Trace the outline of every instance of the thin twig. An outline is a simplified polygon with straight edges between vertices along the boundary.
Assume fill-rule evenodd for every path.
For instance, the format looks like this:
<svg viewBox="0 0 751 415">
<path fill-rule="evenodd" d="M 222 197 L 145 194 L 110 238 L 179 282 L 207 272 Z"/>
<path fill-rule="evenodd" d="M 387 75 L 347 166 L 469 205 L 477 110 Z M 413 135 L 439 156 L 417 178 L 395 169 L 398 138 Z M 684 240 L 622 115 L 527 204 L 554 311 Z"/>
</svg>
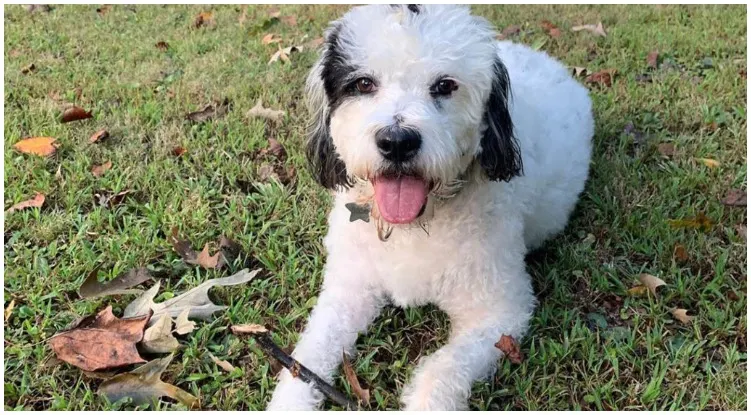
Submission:
<svg viewBox="0 0 751 415">
<path fill-rule="evenodd" d="M 358 405 L 317 375 L 304 366 L 276 345 L 267 331 L 254 331 L 236 330 L 232 327 L 234 334 L 251 334 L 263 351 L 275 359 L 283 366 L 291 372 L 294 377 L 297 377 L 319 389 L 325 396 L 337 404 L 350 411 L 358 409 Z"/>
</svg>

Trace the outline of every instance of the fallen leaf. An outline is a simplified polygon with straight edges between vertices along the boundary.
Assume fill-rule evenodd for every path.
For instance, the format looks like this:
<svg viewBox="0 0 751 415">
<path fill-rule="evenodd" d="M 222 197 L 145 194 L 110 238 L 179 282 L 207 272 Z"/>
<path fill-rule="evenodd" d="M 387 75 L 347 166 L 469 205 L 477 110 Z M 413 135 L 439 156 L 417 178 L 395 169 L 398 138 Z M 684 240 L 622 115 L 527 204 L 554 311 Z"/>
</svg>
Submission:
<svg viewBox="0 0 751 415">
<path fill-rule="evenodd" d="M 641 273 L 639 277 L 640 282 L 645 286 L 657 297 L 657 288 L 666 285 L 664 281 L 652 275 L 645 273 Z"/>
<path fill-rule="evenodd" d="M 59 359 L 87 371 L 113 368 L 132 364 L 145 362 L 138 353 L 135 346 L 143 337 L 145 327 L 150 317 L 150 310 L 140 317 L 119 319 L 112 314 L 112 307 L 109 306 L 92 318 L 86 318 L 75 328 L 57 334 L 51 338 L 50 344 Z"/>
<path fill-rule="evenodd" d="M 218 267 L 225 265 L 230 264 L 241 254 L 242 248 L 239 244 L 228 238 L 223 235 L 220 238 L 220 248 L 222 255 L 220 259 L 222 265 L 218 265 Z"/>
<path fill-rule="evenodd" d="M 696 158 L 696 160 L 700 162 L 709 168 L 716 168 L 720 166 L 722 164 L 718 161 L 713 159 L 705 158 Z"/>
<path fill-rule="evenodd" d="M 287 155 L 286 151 L 283 145 L 273 138 L 268 138 L 268 153 L 272 155 L 281 161 L 285 160 Z"/>
<path fill-rule="evenodd" d="M 174 249 L 182 258 L 186 262 L 195 262 L 198 256 L 197 252 L 193 250 L 189 242 L 178 238 L 178 232 L 177 227 L 173 227 L 170 234 L 169 241 L 172 245 Z"/>
<path fill-rule="evenodd" d="M 132 269 L 105 283 L 100 283 L 97 278 L 99 267 L 91 272 L 78 290 L 78 293 L 81 298 L 94 298 L 112 295 L 125 294 L 134 294 L 141 293 L 143 290 L 133 289 L 129 289 L 151 279 L 148 269 L 141 267 Z"/>
<path fill-rule="evenodd" d="M 107 161 L 107 162 L 101 165 L 96 165 L 91 169 L 92 174 L 96 177 L 100 177 L 113 166 L 111 161 Z"/>
<path fill-rule="evenodd" d="M 97 8 L 96 10 L 100 15 L 104 15 L 108 13 L 110 10 L 111 6 L 109 5 L 104 5 L 102 6 Z"/>
<path fill-rule="evenodd" d="M 245 269 L 229 277 L 208 280 L 188 292 L 161 303 L 153 303 L 160 286 L 159 282 L 127 306 L 124 312 L 125 317 L 137 316 L 146 314 L 149 310 L 153 310 L 152 324 L 162 315 L 167 314 L 174 318 L 179 316 L 186 308 L 190 309 L 188 318 L 206 320 L 210 320 L 214 312 L 226 309 L 226 306 L 218 306 L 211 302 L 207 292 L 214 286 L 231 286 L 246 283 L 254 278 L 260 270 L 249 271 Z"/>
<path fill-rule="evenodd" d="M 41 193 L 37 192 L 34 198 L 24 201 L 15 204 L 5 211 L 6 215 L 16 211 L 25 209 L 30 208 L 37 207 L 37 208 L 42 206 L 45 200 L 45 195 Z"/>
<path fill-rule="evenodd" d="M 587 70 L 585 67 L 572 67 L 572 75 L 576 77 L 582 76 L 586 74 Z"/>
<path fill-rule="evenodd" d="M 574 26 L 571 30 L 575 32 L 581 31 L 583 30 L 588 31 L 598 36 L 605 37 L 607 36 L 601 21 L 596 24 L 589 24 Z"/>
<path fill-rule="evenodd" d="M 657 148 L 659 153 L 664 156 L 669 157 L 673 156 L 675 152 L 675 147 L 673 143 L 660 143 Z"/>
<path fill-rule="evenodd" d="M 710 231 L 712 227 L 713 223 L 704 213 L 700 212 L 699 214 L 693 217 L 682 219 L 669 220 L 669 224 L 674 228 L 685 228 L 700 229 L 706 232 Z"/>
<path fill-rule="evenodd" d="M 519 34 L 521 30 L 520 26 L 516 25 L 510 25 L 505 28 L 504 28 L 500 34 L 496 36 L 496 39 L 501 40 L 503 40 L 515 35 Z"/>
<path fill-rule="evenodd" d="M 324 39 L 323 37 L 319 37 L 311 40 L 307 42 L 304 46 L 311 49 L 315 49 L 317 48 L 324 43 Z"/>
<path fill-rule="evenodd" d="M 22 74 L 27 74 L 34 71 L 36 68 L 35 64 L 33 63 L 31 63 L 20 70 Z"/>
<path fill-rule="evenodd" d="M 202 110 L 190 113 L 186 117 L 187 120 L 195 122 L 204 122 L 213 118 L 217 118 L 223 116 L 228 112 L 230 104 L 229 99 L 225 98 L 223 102 L 214 104 L 210 104 L 204 107 Z"/>
<path fill-rule="evenodd" d="M 176 400 L 191 408 L 197 408 L 199 403 L 196 397 L 177 387 L 160 380 L 162 374 L 175 356 L 171 355 L 164 358 L 153 360 L 128 373 L 120 374 L 102 383 L 99 388 L 98 393 L 105 395 L 110 402 L 115 402 L 128 396 L 137 405 L 151 402 L 161 397 L 166 396 Z"/>
<path fill-rule="evenodd" d="M 7 307 L 5 308 L 4 313 L 4 322 L 5 320 L 6 324 L 12 315 L 13 310 L 15 306 L 15 299 L 11 299 L 11 300 Z"/>
<path fill-rule="evenodd" d="M 204 27 L 209 25 L 213 23 L 213 13 L 211 12 L 201 12 L 196 18 L 194 22 L 194 27 L 197 28 Z"/>
<path fill-rule="evenodd" d="M 46 157 L 52 154 L 56 151 L 57 147 L 55 144 L 56 139 L 49 137 L 35 137 L 31 138 L 27 138 L 20 141 L 13 145 L 16 150 L 26 154 L 33 154 Z"/>
<path fill-rule="evenodd" d="M 639 286 L 633 287 L 626 291 L 628 295 L 637 297 L 646 295 L 649 289 L 645 286 L 641 285 Z"/>
<path fill-rule="evenodd" d="M 196 327 L 195 323 L 189 320 L 188 317 L 190 313 L 190 308 L 185 308 L 177 317 L 175 320 L 175 327 L 174 332 L 180 335 L 184 335 L 189 333 L 193 331 Z"/>
<path fill-rule="evenodd" d="M 108 131 L 103 129 L 96 132 L 90 137 L 89 142 L 92 143 L 96 143 L 105 140 L 110 137 Z"/>
<path fill-rule="evenodd" d="M 163 41 L 160 41 L 155 44 L 155 46 L 156 48 L 162 51 L 166 51 L 169 49 L 169 45 L 168 43 Z"/>
<path fill-rule="evenodd" d="M 250 334 L 267 333 L 268 329 L 265 326 L 257 324 L 245 324 L 241 325 L 232 325 L 230 328 L 233 334 L 237 335 Z"/>
<path fill-rule="evenodd" d="M 107 194 L 110 192 L 96 193 L 95 195 L 98 199 L 99 205 L 103 207 L 113 207 L 120 204 L 124 201 L 126 196 L 132 192 L 129 190 L 125 190 L 115 194 Z"/>
<path fill-rule="evenodd" d="M 673 257 L 679 262 L 685 262 L 689 260 L 690 258 L 685 248 L 682 244 L 676 244 L 674 248 Z"/>
<path fill-rule="evenodd" d="M 65 123 L 81 120 L 92 118 L 92 113 L 81 108 L 76 106 L 72 106 L 63 111 L 62 116 L 61 114 L 60 122 Z"/>
<path fill-rule="evenodd" d="M 673 316 L 678 320 L 683 323 L 685 324 L 689 324 L 695 316 L 689 316 L 686 309 L 680 309 L 676 308 L 671 311 Z"/>
<path fill-rule="evenodd" d="M 281 12 L 279 8 L 274 6 L 269 9 L 269 17 L 274 18 L 279 18 L 279 17 L 281 14 Z"/>
<path fill-rule="evenodd" d="M 286 16 L 280 17 L 280 20 L 284 23 L 289 26 L 296 27 L 297 25 L 297 18 L 292 15 L 288 15 L 290 16 Z"/>
<path fill-rule="evenodd" d="M 264 108 L 262 104 L 262 100 L 258 99 L 257 104 L 246 113 L 246 117 L 259 117 L 268 119 L 274 122 L 279 122 L 285 114 L 285 111 L 281 110 L 273 110 L 269 108 Z"/>
<path fill-rule="evenodd" d="M 97 379 L 106 380 L 110 379 L 116 375 L 117 373 L 113 371 L 101 372 L 102 371 L 95 372 L 82 370 L 81 372 L 86 378 L 93 379 Z"/>
<path fill-rule="evenodd" d="M 172 155 L 176 157 L 179 157 L 186 153 L 187 151 L 184 147 L 178 146 L 172 149 Z"/>
<path fill-rule="evenodd" d="M 289 56 L 294 52 L 302 52 L 304 48 L 303 46 L 291 46 L 283 49 L 279 49 L 273 54 L 268 63 L 269 64 L 276 62 L 277 60 L 281 60 L 284 62 L 289 62 Z"/>
<path fill-rule="evenodd" d="M 747 192 L 743 190 L 737 189 L 732 189 L 727 193 L 725 197 L 722 201 L 723 204 L 728 206 L 741 207 L 747 206 Z"/>
<path fill-rule="evenodd" d="M 148 353 L 170 353 L 178 349 L 180 345 L 176 338 L 172 334 L 172 320 L 168 314 L 162 314 L 162 316 L 150 327 L 144 332 L 143 340 L 140 343 L 143 350 Z"/>
<path fill-rule="evenodd" d="M 658 59 L 659 55 L 657 50 L 655 50 L 650 52 L 647 56 L 646 61 L 647 59 L 647 66 L 652 69 L 657 69 L 658 67 Z"/>
<path fill-rule="evenodd" d="M 604 69 L 599 71 L 598 71 L 591 74 L 585 79 L 585 83 L 601 85 L 607 87 L 612 87 L 612 79 L 617 71 L 614 69 Z"/>
<path fill-rule="evenodd" d="M 523 360 L 523 355 L 517 342 L 513 337 L 503 334 L 499 340 L 494 346 L 502 351 L 506 357 L 509 361 L 515 364 L 521 364 Z"/>
<path fill-rule="evenodd" d="M 242 12 L 239 18 L 238 19 L 238 23 L 241 25 L 243 25 L 247 18 L 246 16 L 247 14 L 247 10 L 248 6 L 247 5 L 243 5 L 242 8 Z"/>
<path fill-rule="evenodd" d="M 560 37 L 561 33 L 560 29 L 549 21 L 548 20 L 544 20 L 541 22 L 541 26 L 551 37 L 556 38 Z"/>
<path fill-rule="evenodd" d="M 207 352 L 210 358 L 214 363 L 225 371 L 230 373 L 234 371 L 235 367 L 227 361 L 219 359 L 209 352 Z"/>
<path fill-rule="evenodd" d="M 195 260 L 186 260 L 187 263 L 194 265 L 198 265 L 204 268 L 211 269 L 216 268 L 219 260 L 220 254 L 218 251 L 214 256 L 210 256 L 209 251 L 209 245 L 210 244 L 206 243 L 203 249 L 197 256 Z"/>
<path fill-rule="evenodd" d="M 747 229 L 746 225 L 740 224 L 738 225 L 736 225 L 735 229 L 740 237 L 745 240 L 747 236 Z"/>
<path fill-rule="evenodd" d="M 370 402 L 370 394 L 369 389 L 363 388 L 360 384 L 356 374 L 346 354 L 343 351 L 342 356 L 343 361 L 342 366 L 347 382 L 351 387 L 353 392 L 360 402 L 366 405 Z"/>
<path fill-rule="evenodd" d="M 270 33 L 265 35 L 262 39 L 262 44 L 266 45 L 280 42 L 282 41 L 282 37 L 276 37 L 277 35 Z"/>
</svg>

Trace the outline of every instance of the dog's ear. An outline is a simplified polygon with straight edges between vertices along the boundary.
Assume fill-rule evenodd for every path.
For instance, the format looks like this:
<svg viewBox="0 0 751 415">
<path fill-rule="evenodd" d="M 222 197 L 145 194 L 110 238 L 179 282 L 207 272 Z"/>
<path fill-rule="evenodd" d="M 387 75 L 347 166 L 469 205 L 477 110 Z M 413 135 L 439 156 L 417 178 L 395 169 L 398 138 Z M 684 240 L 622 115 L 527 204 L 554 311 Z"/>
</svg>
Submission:
<svg viewBox="0 0 751 415">
<path fill-rule="evenodd" d="M 322 74 L 324 58 L 326 53 L 325 45 L 322 56 L 314 66 L 307 79 L 306 86 L 306 93 L 309 111 L 312 117 L 308 127 L 308 135 L 306 147 L 306 154 L 311 172 L 316 180 L 325 188 L 334 189 L 341 187 L 347 188 L 352 184 L 348 177 L 345 164 L 338 156 L 330 132 L 330 114 L 328 98 L 325 92 Z"/>
<path fill-rule="evenodd" d="M 495 61 L 492 88 L 486 107 L 485 121 L 487 128 L 480 142 L 481 149 L 477 159 L 491 181 L 508 181 L 522 173 L 522 159 L 518 142 L 514 135 L 512 121 L 508 106 L 510 91 L 510 83 L 508 74 L 504 65 L 499 59 Z"/>
</svg>

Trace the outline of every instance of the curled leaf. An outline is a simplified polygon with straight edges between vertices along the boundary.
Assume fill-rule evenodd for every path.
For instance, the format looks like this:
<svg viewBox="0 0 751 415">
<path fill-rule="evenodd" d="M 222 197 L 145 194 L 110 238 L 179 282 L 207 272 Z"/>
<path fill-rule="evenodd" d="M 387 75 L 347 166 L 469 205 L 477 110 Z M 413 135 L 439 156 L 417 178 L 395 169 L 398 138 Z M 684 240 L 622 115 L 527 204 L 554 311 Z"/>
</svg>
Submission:
<svg viewBox="0 0 751 415">
<path fill-rule="evenodd" d="M 510 361 L 515 364 L 521 364 L 523 360 L 523 354 L 522 354 L 518 343 L 513 337 L 503 334 L 499 340 L 494 346 L 502 351 L 506 357 Z"/>
<path fill-rule="evenodd" d="M 66 123 L 81 120 L 92 118 L 92 113 L 81 108 L 76 106 L 72 106 L 63 111 L 60 120 L 62 123 Z"/>
<path fill-rule="evenodd" d="M 45 195 L 41 193 L 37 192 L 34 198 L 24 201 L 15 204 L 5 211 L 6 215 L 16 211 L 25 209 L 29 208 L 40 207 L 44 204 L 45 199 Z"/>
<path fill-rule="evenodd" d="M 241 325 L 234 325 L 230 327 L 231 332 L 236 335 L 249 334 L 265 333 L 269 331 L 265 326 L 257 324 L 245 324 Z"/>
<path fill-rule="evenodd" d="M 617 72 L 615 69 L 604 69 L 599 71 L 598 71 L 591 74 L 585 79 L 585 83 L 599 85 L 607 87 L 612 87 L 612 80 L 614 76 Z"/>
<path fill-rule="evenodd" d="M 96 132 L 89 139 L 90 143 L 96 143 L 105 140 L 110 137 L 108 131 L 103 129 Z"/>
<path fill-rule="evenodd" d="M 96 165 L 91 169 L 92 174 L 96 177 L 100 177 L 113 166 L 111 161 L 107 161 L 106 163 L 100 165 Z"/>
<path fill-rule="evenodd" d="M 576 32 L 584 30 L 584 31 L 588 31 L 598 36 L 605 37 L 607 36 L 601 21 L 596 24 L 590 24 L 580 25 L 572 27 L 572 31 Z"/>
<path fill-rule="evenodd" d="M 641 273 L 639 277 L 640 282 L 645 286 L 657 297 L 657 288 L 666 285 L 664 281 L 652 275 L 645 273 Z"/>
<path fill-rule="evenodd" d="M 683 323 L 685 324 L 689 324 L 695 316 L 690 316 L 686 313 L 688 313 L 686 309 L 682 309 L 676 308 L 671 311 L 673 316 L 678 320 Z"/>
<path fill-rule="evenodd" d="M 347 382 L 351 387 L 353 392 L 360 402 L 366 405 L 370 402 L 370 394 L 369 389 L 364 388 L 361 386 L 356 374 L 346 354 L 343 351 L 342 356 L 343 361 L 342 366 Z"/>
<path fill-rule="evenodd" d="M 93 298 L 119 294 L 132 294 L 142 292 L 139 290 L 130 288 L 151 279 L 149 271 L 145 268 L 136 268 L 118 276 L 109 282 L 103 283 L 98 282 L 97 275 L 100 268 L 97 268 L 91 272 L 78 291 L 80 298 Z"/>
<path fill-rule="evenodd" d="M 219 359 L 209 352 L 207 352 L 208 355 L 212 361 L 225 371 L 231 373 L 235 368 L 233 365 L 228 362 L 224 360 Z"/>
</svg>

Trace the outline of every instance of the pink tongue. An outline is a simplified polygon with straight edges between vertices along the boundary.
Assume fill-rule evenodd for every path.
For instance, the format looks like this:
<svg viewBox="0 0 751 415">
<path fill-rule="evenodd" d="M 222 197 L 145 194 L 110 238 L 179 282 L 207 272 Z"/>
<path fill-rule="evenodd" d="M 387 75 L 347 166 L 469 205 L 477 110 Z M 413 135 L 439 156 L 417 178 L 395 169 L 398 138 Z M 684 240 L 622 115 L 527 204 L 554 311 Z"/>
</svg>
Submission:
<svg viewBox="0 0 751 415">
<path fill-rule="evenodd" d="M 396 178 L 378 177 L 374 183 L 375 195 L 381 216 L 389 223 L 403 224 L 412 222 L 419 214 L 426 201 L 427 193 L 427 184 L 422 179 L 411 176 L 404 176 Z"/>
</svg>

